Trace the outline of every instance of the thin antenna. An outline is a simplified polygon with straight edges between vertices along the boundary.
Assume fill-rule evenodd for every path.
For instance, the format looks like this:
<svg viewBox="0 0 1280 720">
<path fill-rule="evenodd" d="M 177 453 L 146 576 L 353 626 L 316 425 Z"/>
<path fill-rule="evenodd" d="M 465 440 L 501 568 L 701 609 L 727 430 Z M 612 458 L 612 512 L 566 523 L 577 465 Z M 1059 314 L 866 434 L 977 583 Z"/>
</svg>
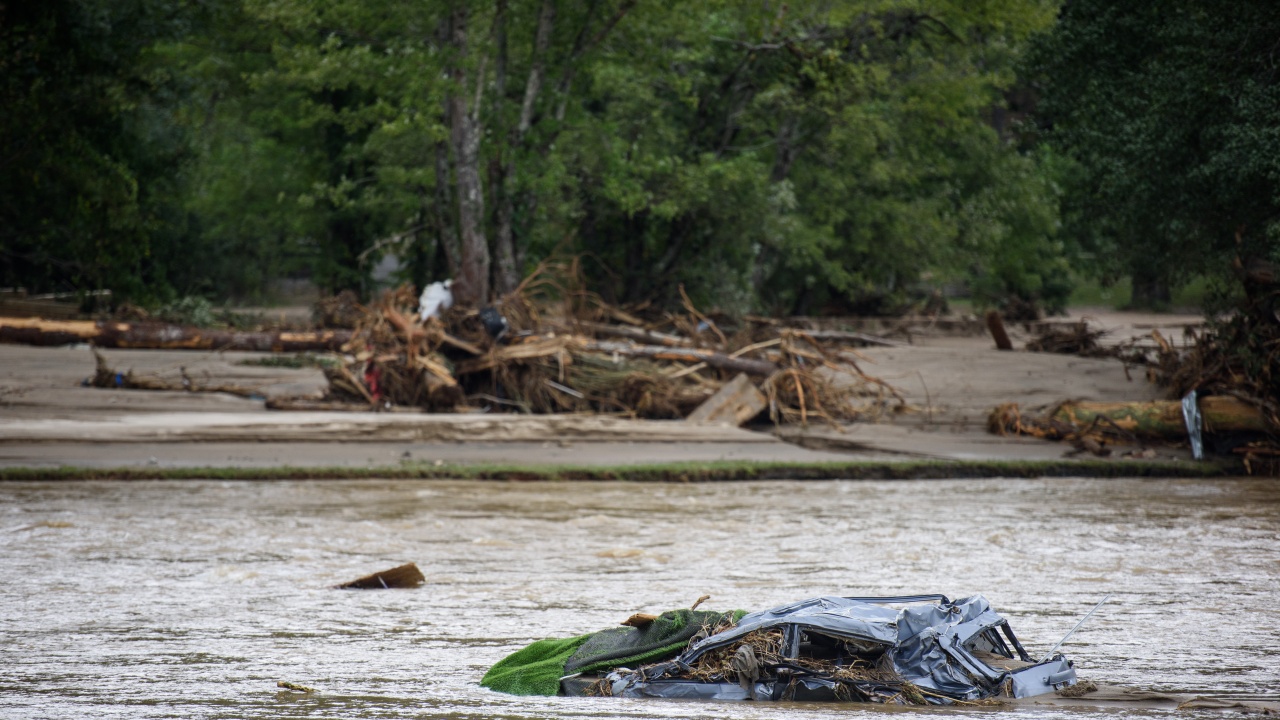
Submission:
<svg viewBox="0 0 1280 720">
<path fill-rule="evenodd" d="M 1051 648 L 1040 662 L 1047 662 L 1064 643 L 1104 604 L 1112 597 L 1114 593 L 1108 593 L 1105 597 L 1094 606 L 1089 612 L 1084 615 L 1070 631 Z"/>
</svg>

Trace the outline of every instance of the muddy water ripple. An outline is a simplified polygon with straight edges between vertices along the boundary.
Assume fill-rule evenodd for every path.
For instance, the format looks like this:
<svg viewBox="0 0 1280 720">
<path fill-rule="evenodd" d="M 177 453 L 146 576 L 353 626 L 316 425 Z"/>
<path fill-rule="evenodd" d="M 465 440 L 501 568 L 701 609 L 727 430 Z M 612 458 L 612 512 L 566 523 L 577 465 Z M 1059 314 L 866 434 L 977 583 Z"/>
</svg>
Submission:
<svg viewBox="0 0 1280 720">
<path fill-rule="evenodd" d="M 759 609 L 818 594 L 983 593 L 1006 615 L 1031 653 L 1044 652 L 1096 601 L 1112 590 L 1116 597 L 1064 647 L 1082 676 L 1149 689 L 1240 695 L 1274 695 L 1278 677 L 1272 649 L 1280 646 L 1280 483 L 1251 480 L 1003 480 L 675 485 L 377 481 L 261 482 L 7 483 L 0 491 L 0 718 L 482 718 L 802 718 L 898 714 L 885 709 L 508 697 L 476 685 L 487 666 L 534 638 L 577 634 L 610 626 L 636 611 L 660 612 L 712 594 L 706 607 Z M 413 591 L 336 591 L 331 584 L 412 560 L 428 575 L 428 585 Z M 316 696 L 276 691 L 277 679 L 317 687 Z M 1011 711 L 1043 718 L 1083 714 L 1055 708 Z"/>
</svg>

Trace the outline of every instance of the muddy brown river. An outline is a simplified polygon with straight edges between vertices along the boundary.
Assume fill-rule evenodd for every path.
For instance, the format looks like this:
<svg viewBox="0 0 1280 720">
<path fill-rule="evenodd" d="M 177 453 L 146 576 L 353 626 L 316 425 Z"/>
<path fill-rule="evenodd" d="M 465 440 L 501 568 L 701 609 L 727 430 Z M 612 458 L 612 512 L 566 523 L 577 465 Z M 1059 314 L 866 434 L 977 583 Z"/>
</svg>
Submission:
<svg viewBox="0 0 1280 720">
<path fill-rule="evenodd" d="M 0 493 L 0 718 L 808 718 L 913 713 L 1058 717 L 1121 713 L 1042 707 L 953 710 L 504 696 L 477 685 L 489 665 L 535 638 L 581 634 L 615 624 L 632 613 L 686 606 L 708 593 L 707 608 L 756 610 L 815 595 L 985 594 L 1034 656 L 1044 652 L 1108 591 L 1115 596 L 1063 647 L 1082 677 L 1154 690 L 1276 698 L 1280 639 L 1280 482 L 1260 480 L 1084 480 L 1080 479 L 667 485 L 386 481 L 260 482 L 2 483 Z M 409 561 L 421 566 L 429 582 L 418 590 L 340 591 L 330 585 Z M 317 687 L 314 696 L 278 691 L 277 680 Z M 1125 714 L 1167 715 L 1171 711 L 1125 710 Z"/>
</svg>

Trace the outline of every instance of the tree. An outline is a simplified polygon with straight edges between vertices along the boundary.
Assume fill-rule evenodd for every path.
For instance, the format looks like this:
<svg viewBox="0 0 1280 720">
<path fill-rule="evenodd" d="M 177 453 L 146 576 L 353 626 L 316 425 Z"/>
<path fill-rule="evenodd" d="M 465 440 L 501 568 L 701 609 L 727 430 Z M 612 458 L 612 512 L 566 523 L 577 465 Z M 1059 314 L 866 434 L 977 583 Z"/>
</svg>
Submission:
<svg viewBox="0 0 1280 720">
<path fill-rule="evenodd" d="M 1040 118 L 1047 141 L 1077 164 L 1064 204 L 1068 235 L 1095 256 L 1099 271 L 1133 276 L 1136 302 L 1167 300 L 1167 285 L 1200 273 L 1226 274 L 1236 253 L 1245 259 L 1276 256 L 1280 241 L 1280 35 L 1280 6 L 1255 0 L 1224 7 L 1202 0 L 1160 2 L 1110 3 L 1099 0 L 1071 0 L 1053 29 L 1037 45 L 1030 63 L 1041 84 Z"/>
<path fill-rule="evenodd" d="M 670 296 L 681 281 L 710 301 L 745 309 L 754 298 L 764 309 L 803 313 L 830 303 L 847 308 L 863 299 L 901 297 L 926 273 L 957 278 L 1010 242 L 1028 243 L 1051 250 L 1057 199 L 1044 182 L 1014 192 L 1012 183 L 1035 158 L 1018 160 L 1016 148 L 1004 144 L 984 119 L 1011 81 L 1018 48 L 1027 36 L 1052 21 L 1054 6 L 1041 3 L 796 2 L 767 8 L 759 3 L 719 2 L 640 8 L 588 71 L 594 84 L 583 134 L 576 134 L 584 209 L 580 236 L 586 249 L 628 280 L 614 288 L 618 300 Z"/>
<path fill-rule="evenodd" d="M 171 206 L 187 154 L 185 139 L 172 117 L 172 96 L 182 90 L 154 71 L 149 50 L 153 43 L 190 32 L 200 21 L 201 14 L 154 0 L 126 0 L 106 4 L 81 0 L 53 0 L 37 3 L 0 4 L 0 168 L 0 284 L 25 286 L 34 291 L 109 288 L 124 296 L 162 294 L 168 289 L 163 273 L 154 265 L 152 251 L 156 238 L 177 232 L 183 218 Z"/>
</svg>

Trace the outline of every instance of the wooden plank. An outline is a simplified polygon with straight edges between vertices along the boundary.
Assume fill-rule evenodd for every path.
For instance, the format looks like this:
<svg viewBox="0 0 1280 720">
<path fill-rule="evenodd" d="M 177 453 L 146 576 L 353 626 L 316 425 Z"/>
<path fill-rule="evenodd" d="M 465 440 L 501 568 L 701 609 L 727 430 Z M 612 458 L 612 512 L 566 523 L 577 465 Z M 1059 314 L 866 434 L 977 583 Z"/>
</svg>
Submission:
<svg viewBox="0 0 1280 720">
<path fill-rule="evenodd" d="M 758 415 L 768 404 L 767 398 L 758 390 L 745 373 L 738 375 L 698 407 L 686 418 L 687 422 L 706 424 L 724 424 L 739 426 Z"/>
</svg>

